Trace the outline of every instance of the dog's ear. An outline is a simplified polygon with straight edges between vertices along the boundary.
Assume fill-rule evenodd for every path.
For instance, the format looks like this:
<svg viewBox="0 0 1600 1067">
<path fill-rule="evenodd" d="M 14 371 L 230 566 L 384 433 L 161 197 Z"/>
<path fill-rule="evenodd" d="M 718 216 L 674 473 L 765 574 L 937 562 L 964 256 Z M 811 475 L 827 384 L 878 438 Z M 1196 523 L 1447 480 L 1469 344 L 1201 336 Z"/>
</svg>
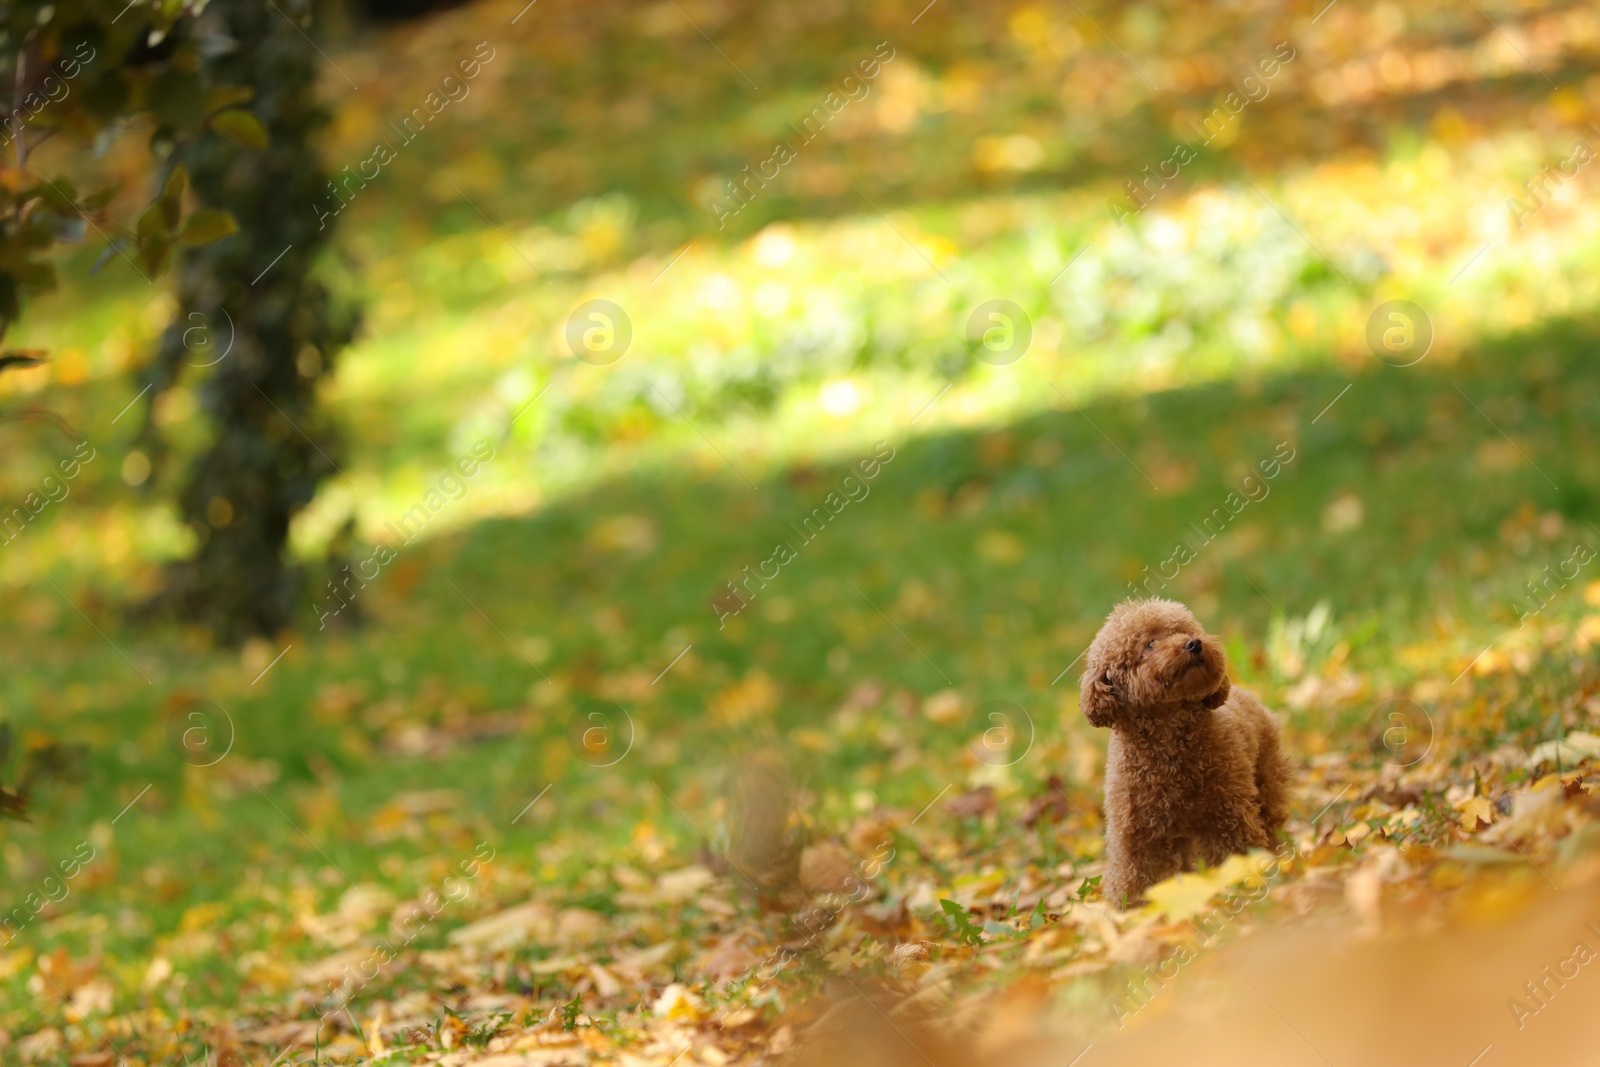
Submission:
<svg viewBox="0 0 1600 1067">
<path fill-rule="evenodd" d="M 1091 669 L 1083 675 L 1080 684 L 1080 707 L 1088 721 L 1096 727 L 1111 727 L 1122 710 L 1122 703 L 1110 672 L 1103 669 Z"/>
<path fill-rule="evenodd" d="M 1225 674 L 1218 689 L 1203 699 L 1203 706 L 1208 709 L 1215 709 L 1221 707 L 1227 700 L 1231 690 L 1231 683 Z"/>
</svg>

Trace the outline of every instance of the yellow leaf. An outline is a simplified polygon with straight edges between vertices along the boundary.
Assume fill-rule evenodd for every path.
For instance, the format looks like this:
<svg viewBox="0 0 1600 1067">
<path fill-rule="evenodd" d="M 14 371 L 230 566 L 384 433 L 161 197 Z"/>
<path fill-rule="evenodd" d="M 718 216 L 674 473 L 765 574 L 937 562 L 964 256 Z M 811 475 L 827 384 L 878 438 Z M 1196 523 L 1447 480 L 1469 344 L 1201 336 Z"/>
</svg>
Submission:
<svg viewBox="0 0 1600 1067">
<path fill-rule="evenodd" d="M 1487 825 L 1493 822 L 1493 807 L 1487 797 L 1474 796 L 1456 805 L 1461 824 L 1468 831 L 1475 831 L 1480 823 Z"/>
<path fill-rule="evenodd" d="M 1220 887 L 1227 887 L 1242 883 L 1258 884 L 1264 880 L 1263 871 L 1269 857 L 1262 853 L 1255 853 L 1247 855 L 1233 855 L 1208 875 Z"/>
<path fill-rule="evenodd" d="M 962 902 L 973 902 L 1000 889 L 1008 880 L 1006 869 L 991 870 L 958 875 L 954 878 L 952 888 Z"/>
<path fill-rule="evenodd" d="M 819 730 L 803 728 L 792 731 L 790 738 L 798 746 L 809 751 L 818 752 L 828 752 L 833 746 L 833 738 L 828 734 Z"/>
<path fill-rule="evenodd" d="M 0 979 L 10 979 L 33 961 L 35 954 L 33 948 L 24 947 L 18 951 L 4 954 L 0 954 Z"/>
<path fill-rule="evenodd" d="M 854 954 L 850 948 L 840 948 L 826 954 L 824 958 L 836 973 L 845 973 L 859 968 L 859 962 L 854 958 Z"/>
<path fill-rule="evenodd" d="M 594 982 L 596 992 L 602 997 L 611 997 L 623 992 L 623 986 L 616 977 L 601 964 L 596 963 L 589 966 L 589 972 Z"/>
<path fill-rule="evenodd" d="M 1003 565 L 1015 564 L 1025 556 L 1025 547 L 1021 540 L 1011 533 L 1001 530 L 990 530 L 985 532 L 977 539 L 975 547 L 980 556 L 990 561 Z"/>
<path fill-rule="evenodd" d="M 1149 888 L 1146 892 L 1149 903 L 1147 915 L 1164 915 L 1168 921 L 1184 921 L 1203 911 L 1213 896 L 1224 887 L 1211 876 L 1190 873 L 1177 875 Z"/>
<path fill-rule="evenodd" d="M 1600 640 L 1600 615 L 1585 615 L 1574 631 L 1572 640 L 1576 651 L 1585 652 Z M 1591 590 L 1600 587 L 1600 581 L 1589 586 Z M 1586 591 L 1585 598 L 1589 595 Z"/>
<path fill-rule="evenodd" d="M 1562 784 L 1557 776 L 1551 775 L 1541 779 L 1533 787 L 1513 794 L 1511 815 L 1485 834 L 1483 840 L 1493 842 L 1554 836 L 1564 829 L 1566 821 Z"/>
<path fill-rule="evenodd" d="M 179 244 L 185 247 L 198 247 L 215 242 L 238 231 L 238 224 L 230 213 L 215 209 L 202 208 L 192 212 L 186 220 L 178 237 Z"/>
<path fill-rule="evenodd" d="M 1389 825 L 1394 828 L 1409 827 L 1421 821 L 1423 817 L 1423 813 L 1414 807 L 1409 806 L 1392 814 L 1389 819 Z"/>
<path fill-rule="evenodd" d="M 268 146 L 270 138 L 267 129 L 254 114 L 241 110 L 229 110 L 216 115 L 211 121 L 211 126 L 217 133 L 249 148 L 260 150 Z"/>
<path fill-rule="evenodd" d="M 1545 742 L 1537 746 L 1529 756 L 1527 766 L 1531 768 L 1543 763 L 1550 763 L 1569 768 L 1587 758 L 1600 757 L 1600 736 L 1587 732 L 1575 731 L 1558 740 Z"/>
<path fill-rule="evenodd" d="M 752 671 L 743 679 L 728 686 L 713 697 L 708 710 L 713 720 L 730 725 L 738 725 L 769 712 L 777 705 L 779 694 L 778 688 L 765 673 L 758 669 Z"/>
<path fill-rule="evenodd" d="M 657 1018 L 680 1019 L 696 1023 L 704 1014 L 704 1007 L 701 1001 L 682 984 L 673 983 L 664 990 L 652 1007 L 652 1012 Z"/>
</svg>

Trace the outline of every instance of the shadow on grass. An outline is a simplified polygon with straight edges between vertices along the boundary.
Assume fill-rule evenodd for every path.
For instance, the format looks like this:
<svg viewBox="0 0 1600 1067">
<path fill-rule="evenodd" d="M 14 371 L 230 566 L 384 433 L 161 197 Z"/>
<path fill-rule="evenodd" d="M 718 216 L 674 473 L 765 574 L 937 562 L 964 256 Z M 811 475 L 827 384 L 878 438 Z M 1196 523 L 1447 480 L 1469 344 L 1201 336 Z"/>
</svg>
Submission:
<svg viewBox="0 0 1600 1067">
<path fill-rule="evenodd" d="M 387 870 L 388 857 L 445 853 L 480 837 L 504 842 L 514 862 L 581 885 L 588 860 L 546 845 L 577 832 L 594 855 L 649 830 L 689 857 L 716 828 L 705 808 L 723 769 L 754 747 L 781 747 L 822 813 L 864 788 L 913 811 L 970 770 L 975 707 L 1002 699 L 1026 709 L 1031 750 L 1006 772 L 1036 785 L 1083 744 L 1072 664 L 1109 607 L 1185 540 L 1195 553 L 1162 591 L 1187 601 L 1227 642 L 1239 677 L 1277 702 L 1286 685 L 1265 647 L 1279 612 L 1301 618 L 1323 600 L 1349 653 L 1343 669 L 1402 683 L 1442 667 L 1404 654 L 1448 625 L 1473 636 L 1514 628 L 1522 587 L 1582 541 L 1600 547 L 1594 419 L 1600 395 L 1596 323 L 1563 322 L 1487 344 L 1453 365 L 1371 366 L 1215 384 L 1035 416 L 1006 426 L 905 439 L 809 542 L 797 531 L 832 492 L 848 500 L 860 457 L 765 474 L 757 491 L 730 477 L 642 477 L 614 482 L 525 518 L 496 520 L 412 549 L 371 591 L 370 629 L 289 637 L 297 649 L 255 685 L 236 659 L 199 650 L 174 631 L 132 633 L 61 610 L 46 629 L 13 626 L 6 701 L 21 725 L 92 744 L 90 783 L 42 797 L 35 825 L 15 832 L 26 855 L 52 856 L 136 802 L 115 830 L 118 856 L 163 884 L 135 885 L 115 873 L 83 887 L 91 909 L 138 901 L 143 917 L 123 936 L 141 944 L 251 870 L 303 864 L 334 892 Z M 238 735 L 229 757 L 211 768 L 184 766 L 169 744 L 170 717 L 198 698 L 223 707 Z M 612 768 L 568 743 L 575 713 L 589 699 L 624 711 L 632 746 Z M 1295 720 L 1358 755 L 1383 731 L 1353 711 L 1312 711 Z M 780 542 L 794 551 L 731 619 L 727 586 L 774 559 Z M 1207 517 L 1253 483 L 1257 494 L 1205 542 Z M 446 817 L 394 809 L 396 798 L 439 790 Z M 1571 669 L 1555 662 L 1545 676 L 1506 684 L 1571 690 Z M 1581 577 L 1552 602 L 1551 615 L 1582 612 Z M 141 684 L 111 642 L 154 675 Z M 942 690 L 953 715 L 924 714 Z M 1501 729 L 1544 730 L 1537 716 Z"/>
</svg>

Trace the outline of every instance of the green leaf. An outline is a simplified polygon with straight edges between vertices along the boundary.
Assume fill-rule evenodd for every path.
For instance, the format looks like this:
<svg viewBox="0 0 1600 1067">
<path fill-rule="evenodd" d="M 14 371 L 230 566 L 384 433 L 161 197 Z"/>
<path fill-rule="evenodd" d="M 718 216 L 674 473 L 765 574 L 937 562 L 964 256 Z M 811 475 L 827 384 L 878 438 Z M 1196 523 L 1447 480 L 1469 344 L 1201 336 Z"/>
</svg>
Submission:
<svg viewBox="0 0 1600 1067">
<path fill-rule="evenodd" d="M 46 356 L 43 350 L 34 349 L 8 350 L 0 354 L 0 371 L 16 367 L 34 366 L 45 362 Z M 9 762 L 13 740 L 9 723 L 0 723 L 0 774 Z"/>
<path fill-rule="evenodd" d="M 136 225 L 136 234 L 140 242 L 170 233 L 170 228 L 165 218 L 162 203 L 158 200 L 148 205 L 138 218 Z"/>
<path fill-rule="evenodd" d="M 15 241 L 21 248 L 37 250 L 47 249 L 58 241 L 57 229 L 60 224 L 69 221 L 81 222 L 82 218 L 76 211 L 62 211 L 45 204 L 40 210 L 33 213 L 16 233 Z"/>
<path fill-rule="evenodd" d="M 102 122 L 108 123 L 123 114 L 132 95 L 127 74 L 119 68 L 104 72 L 100 77 L 89 80 L 80 93 L 74 92 L 86 110 Z"/>
<path fill-rule="evenodd" d="M 85 211 L 98 211 L 108 206 L 120 190 L 123 183 L 119 181 L 109 186 L 97 190 L 87 195 L 82 198 L 81 205 Z"/>
<path fill-rule="evenodd" d="M 215 132 L 246 147 L 258 150 L 266 148 L 269 142 L 268 130 L 252 112 L 234 109 L 222 112 L 211 119 L 210 126 Z"/>
<path fill-rule="evenodd" d="M 953 900 L 941 899 L 939 903 L 943 911 L 950 919 L 955 935 L 959 941 L 970 946 L 980 946 L 983 941 L 982 930 L 973 922 L 966 909 Z"/>
<path fill-rule="evenodd" d="M 219 112 L 248 103 L 255 98 L 254 88 L 240 85 L 220 85 L 212 88 L 207 96 L 206 109 L 208 115 L 214 115 Z"/>
<path fill-rule="evenodd" d="M 25 794 L 30 793 L 36 783 L 51 781 L 80 782 L 85 778 L 89 748 L 87 744 L 53 742 L 29 751 L 26 755 L 19 782 L 19 789 Z"/>
<path fill-rule="evenodd" d="M 1045 906 L 1045 899 L 1042 895 L 1028 917 L 1026 926 L 1017 930 L 1014 936 L 1014 940 L 1026 940 L 1030 933 L 1042 923 L 1048 921 L 1047 912 Z"/>
<path fill-rule="evenodd" d="M 77 210 L 74 204 L 76 193 L 75 185 L 65 177 L 58 176 L 53 179 L 35 186 L 35 190 L 49 207 L 60 214 L 77 217 Z"/>
<path fill-rule="evenodd" d="M 20 313 L 20 304 L 16 279 L 8 272 L 0 272 L 0 332 L 11 323 L 15 321 Z"/>
<path fill-rule="evenodd" d="M 166 232 L 172 232 L 177 229 L 180 219 L 182 197 L 187 184 L 187 170 L 185 164 L 179 163 L 172 171 L 165 183 L 161 194 L 157 202 L 160 206 Z"/>
<path fill-rule="evenodd" d="M 170 69 L 157 77 L 148 85 L 146 99 L 149 107 L 162 122 L 178 131 L 197 128 L 206 117 L 206 95 L 202 82 L 196 74 L 178 69 Z"/>
<path fill-rule="evenodd" d="M 0 816 L 25 821 L 30 821 L 27 816 L 28 801 L 27 797 L 0 785 Z"/>
<path fill-rule="evenodd" d="M 238 231 L 238 226 L 233 216 L 228 212 L 216 209 L 199 209 L 190 214 L 178 236 L 178 243 L 184 247 L 197 247 L 212 243 Z"/>
<path fill-rule="evenodd" d="M 139 258 L 144 269 L 152 276 L 162 274 L 170 261 L 173 245 L 171 239 L 163 234 L 140 240 L 138 244 Z"/>
</svg>

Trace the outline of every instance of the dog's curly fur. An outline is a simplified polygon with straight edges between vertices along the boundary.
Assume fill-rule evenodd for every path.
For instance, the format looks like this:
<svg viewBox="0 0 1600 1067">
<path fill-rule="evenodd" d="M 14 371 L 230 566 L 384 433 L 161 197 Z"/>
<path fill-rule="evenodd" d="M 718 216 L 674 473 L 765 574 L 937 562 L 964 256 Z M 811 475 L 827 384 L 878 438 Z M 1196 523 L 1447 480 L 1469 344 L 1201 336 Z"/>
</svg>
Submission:
<svg viewBox="0 0 1600 1067">
<path fill-rule="evenodd" d="M 1203 630 L 1185 605 L 1162 599 L 1127 600 L 1114 609 L 1088 650 L 1079 703 L 1091 725 L 1112 728 L 1105 778 L 1106 847 L 1102 894 L 1107 901 L 1125 906 L 1139 899 L 1147 887 L 1202 862 L 1215 866 L 1231 854 L 1273 846 L 1275 831 L 1285 823 L 1291 767 L 1280 750 L 1278 724 L 1270 711 L 1250 692 L 1230 686 L 1221 642 Z"/>
</svg>

